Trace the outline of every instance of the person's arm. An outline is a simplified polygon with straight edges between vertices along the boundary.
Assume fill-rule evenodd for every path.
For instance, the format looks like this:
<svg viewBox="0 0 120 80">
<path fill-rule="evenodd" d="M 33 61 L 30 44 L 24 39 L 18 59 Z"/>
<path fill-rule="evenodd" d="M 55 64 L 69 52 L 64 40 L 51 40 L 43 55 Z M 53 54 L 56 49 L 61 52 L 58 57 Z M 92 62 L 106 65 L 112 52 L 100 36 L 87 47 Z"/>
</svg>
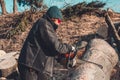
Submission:
<svg viewBox="0 0 120 80">
<path fill-rule="evenodd" d="M 62 43 L 59 41 L 57 36 L 54 30 L 50 24 L 43 24 L 42 27 L 43 28 L 45 29 L 40 29 L 41 34 L 40 32 L 41 35 L 42 33 L 42 38 L 44 41 L 46 47 L 50 49 L 48 50 L 54 50 L 52 51 L 57 52 L 63 54 L 68 53 L 72 50 L 72 46 L 64 43 Z"/>
</svg>

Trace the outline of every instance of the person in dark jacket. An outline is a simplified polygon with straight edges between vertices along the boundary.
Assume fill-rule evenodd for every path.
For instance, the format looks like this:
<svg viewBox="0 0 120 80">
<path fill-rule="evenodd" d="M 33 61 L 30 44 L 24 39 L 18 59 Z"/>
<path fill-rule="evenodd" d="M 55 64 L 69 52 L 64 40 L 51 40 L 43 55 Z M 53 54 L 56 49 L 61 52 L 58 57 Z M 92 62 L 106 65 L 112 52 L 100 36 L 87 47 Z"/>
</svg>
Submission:
<svg viewBox="0 0 120 80">
<path fill-rule="evenodd" d="M 20 75 L 21 80 L 48 80 L 46 75 L 48 75 L 52 76 L 52 70 L 54 57 L 59 54 L 65 54 L 70 52 L 74 50 L 75 48 L 72 46 L 68 44 L 62 43 L 59 41 L 57 36 L 55 32 L 62 19 L 62 14 L 59 8 L 55 6 L 51 6 L 43 16 L 42 18 L 37 20 L 34 24 L 29 33 L 25 41 L 21 50 L 20 55 L 18 61 L 18 68 Z"/>
</svg>

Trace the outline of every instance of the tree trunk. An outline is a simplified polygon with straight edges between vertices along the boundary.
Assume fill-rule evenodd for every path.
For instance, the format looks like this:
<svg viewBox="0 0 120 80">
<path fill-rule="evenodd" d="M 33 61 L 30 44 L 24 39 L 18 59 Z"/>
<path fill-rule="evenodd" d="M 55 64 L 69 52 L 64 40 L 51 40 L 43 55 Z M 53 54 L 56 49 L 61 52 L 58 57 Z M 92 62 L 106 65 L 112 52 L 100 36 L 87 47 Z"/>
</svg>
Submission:
<svg viewBox="0 0 120 80">
<path fill-rule="evenodd" d="M 13 13 L 17 13 L 18 12 L 17 7 L 17 0 L 13 0 Z"/>
<path fill-rule="evenodd" d="M 3 15 L 7 14 L 7 13 L 4 0 L 0 0 L 0 2 L 2 10 L 2 14 L 5 14 Z"/>
<path fill-rule="evenodd" d="M 115 50 L 105 41 L 101 39 L 94 39 L 89 42 L 87 50 L 83 56 L 83 60 L 90 61 L 96 63 L 96 64 L 95 64 L 89 62 L 85 62 L 80 65 L 74 70 L 70 72 L 68 79 L 73 80 L 110 80 L 111 72 L 114 66 L 117 64 L 118 60 L 118 56 Z M 102 65 L 103 68 L 101 68 L 97 65 L 95 65 L 97 64 L 101 65 Z"/>
</svg>

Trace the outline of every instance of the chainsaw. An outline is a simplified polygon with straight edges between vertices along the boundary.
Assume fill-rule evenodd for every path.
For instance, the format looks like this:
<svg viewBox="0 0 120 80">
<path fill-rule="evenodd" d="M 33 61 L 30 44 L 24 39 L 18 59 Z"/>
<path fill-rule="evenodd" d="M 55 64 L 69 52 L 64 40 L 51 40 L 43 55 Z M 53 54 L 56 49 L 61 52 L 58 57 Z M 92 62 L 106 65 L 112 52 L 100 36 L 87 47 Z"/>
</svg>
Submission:
<svg viewBox="0 0 120 80">
<path fill-rule="evenodd" d="M 58 55 L 56 59 L 58 63 L 59 63 L 65 67 L 67 68 L 72 67 L 73 63 L 73 59 L 74 59 L 77 53 L 78 52 L 69 52 L 71 53 L 62 54 Z"/>
<path fill-rule="evenodd" d="M 80 43 L 79 45 L 78 42 L 75 46 L 75 51 L 73 51 L 69 53 L 63 54 L 59 54 L 56 59 L 59 63 L 67 68 L 72 67 L 75 65 L 75 60 L 76 56 L 80 55 L 79 56 L 79 57 L 83 55 L 82 54 L 84 53 L 77 54 L 79 50 L 81 50 L 85 48 L 87 44 L 86 42 L 82 42 L 82 44 Z M 85 51 L 84 49 L 83 53 L 84 52 Z"/>
<path fill-rule="evenodd" d="M 81 64 L 87 62 L 87 63 L 91 63 L 95 65 L 96 65 L 102 69 L 104 67 L 102 65 L 89 61 L 81 59 L 80 60 L 81 55 L 82 57 L 85 51 L 85 48 L 87 44 L 85 41 L 84 43 L 79 46 L 80 47 L 77 46 L 75 51 L 73 51 L 69 53 L 64 54 L 60 54 L 58 55 L 57 60 L 60 64 L 69 69 L 69 68 L 73 68 L 76 64 L 76 63 Z M 78 58 L 79 58 L 79 59 L 78 60 Z"/>
</svg>

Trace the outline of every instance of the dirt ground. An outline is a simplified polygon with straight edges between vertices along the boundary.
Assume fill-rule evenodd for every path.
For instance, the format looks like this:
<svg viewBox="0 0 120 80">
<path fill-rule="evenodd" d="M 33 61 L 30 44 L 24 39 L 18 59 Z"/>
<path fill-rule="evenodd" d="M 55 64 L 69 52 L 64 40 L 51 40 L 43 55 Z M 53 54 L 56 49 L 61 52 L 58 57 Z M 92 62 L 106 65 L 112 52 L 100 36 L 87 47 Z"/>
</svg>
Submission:
<svg viewBox="0 0 120 80">
<path fill-rule="evenodd" d="M 58 27 L 57 34 L 60 40 L 65 43 L 72 44 L 82 39 L 80 38 L 83 36 L 92 35 L 86 38 L 85 39 L 89 41 L 92 38 L 96 38 L 96 34 L 98 34 L 104 38 L 106 41 L 107 37 L 107 25 L 105 21 L 104 17 L 99 17 L 95 15 L 90 15 L 84 14 L 80 16 L 73 16 L 70 18 L 66 20 L 63 20 L 62 24 Z M 29 21 L 27 25 L 25 25 L 25 31 L 21 32 L 20 33 L 15 35 L 10 38 L 3 37 L 6 35 L 4 34 L 6 34 L 11 30 L 15 28 L 15 26 L 19 20 L 22 16 L 21 14 L 13 15 L 13 14 L 5 16 L 0 16 L 0 49 L 5 50 L 7 52 L 16 51 L 20 51 L 25 39 L 26 39 L 26 37 L 29 31 L 32 26 L 32 25 L 37 19 L 41 17 L 44 12 L 40 13 L 31 14 L 33 15 L 30 17 L 33 17 Z M 116 66 L 114 71 L 112 72 L 114 72 L 111 77 L 111 80 L 119 80 L 120 78 L 120 68 L 117 66 Z M 116 13 L 113 13 L 111 16 L 112 19 L 114 23 L 119 22 L 120 22 L 120 14 Z M 62 75 L 63 77 L 62 73 L 60 76 Z M 58 80 L 60 80 L 59 78 Z"/>
</svg>

